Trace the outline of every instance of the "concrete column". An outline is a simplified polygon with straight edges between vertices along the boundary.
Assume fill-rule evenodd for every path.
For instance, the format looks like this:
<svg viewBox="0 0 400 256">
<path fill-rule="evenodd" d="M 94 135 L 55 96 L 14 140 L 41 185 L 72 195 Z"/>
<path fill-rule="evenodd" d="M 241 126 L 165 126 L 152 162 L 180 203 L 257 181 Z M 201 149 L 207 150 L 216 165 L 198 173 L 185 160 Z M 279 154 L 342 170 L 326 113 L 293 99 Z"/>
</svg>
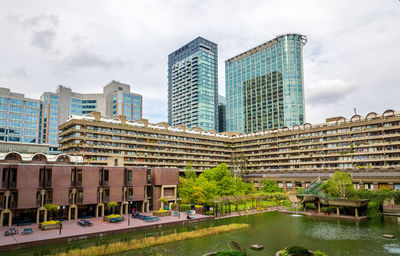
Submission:
<svg viewBox="0 0 400 256">
<path fill-rule="evenodd" d="M 360 189 L 365 189 L 365 185 L 364 182 L 360 181 L 359 186 L 360 184 Z"/>
<path fill-rule="evenodd" d="M 319 201 L 318 203 L 318 212 L 319 214 L 321 210 L 321 206 Z"/>
<path fill-rule="evenodd" d="M 287 188 L 286 184 L 286 181 L 283 181 L 283 189 L 285 192 Z"/>
<path fill-rule="evenodd" d="M 390 182 L 389 181 L 388 186 L 390 189 L 394 189 L 394 185 L 393 182 Z"/>
<path fill-rule="evenodd" d="M 337 209 L 337 216 L 340 216 L 340 212 L 339 207 L 335 208 Z"/>
<path fill-rule="evenodd" d="M 294 181 L 292 181 L 292 191 L 296 191 L 296 182 Z"/>
<path fill-rule="evenodd" d="M 379 187 L 377 182 L 374 182 L 373 185 L 374 186 L 373 191 L 379 190 L 378 189 Z"/>
<path fill-rule="evenodd" d="M 355 211 L 355 217 L 358 218 L 359 217 L 358 214 L 358 208 L 356 206 Z"/>
<path fill-rule="evenodd" d="M 162 185 L 161 188 L 161 193 L 160 198 L 164 198 L 164 185 Z M 162 202 L 160 202 L 160 208 L 163 209 L 164 209 L 164 203 Z"/>
<path fill-rule="evenodd" d="M 306 184 L 303 180 L 301 183 L 301 187 L 304 188 L 306 187 Z"/>
</svg>

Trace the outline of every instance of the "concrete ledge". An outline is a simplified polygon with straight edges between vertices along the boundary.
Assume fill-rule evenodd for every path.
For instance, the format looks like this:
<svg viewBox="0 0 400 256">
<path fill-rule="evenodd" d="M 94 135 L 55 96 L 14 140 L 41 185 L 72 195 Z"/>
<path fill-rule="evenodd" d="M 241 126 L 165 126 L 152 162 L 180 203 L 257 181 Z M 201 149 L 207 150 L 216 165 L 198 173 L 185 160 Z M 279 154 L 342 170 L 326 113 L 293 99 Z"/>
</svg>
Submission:
<svg viewBox="0 0 400 256">
<path fill-rule="evenodd" d="M 314 217 L 320 217 L 330 219 L 336 219 L 353 220 L 358 221 L 365 220 L 369 219 L 365 216 L 357 217 L 354 216 L 340 215 L 333 214 L 327 215 L 323 213 L 316 213 L 300 211 L 297 212 L 285 210 L 278 210 L 279 213 L 292 214 L 296 214 Z"/>
</svg>

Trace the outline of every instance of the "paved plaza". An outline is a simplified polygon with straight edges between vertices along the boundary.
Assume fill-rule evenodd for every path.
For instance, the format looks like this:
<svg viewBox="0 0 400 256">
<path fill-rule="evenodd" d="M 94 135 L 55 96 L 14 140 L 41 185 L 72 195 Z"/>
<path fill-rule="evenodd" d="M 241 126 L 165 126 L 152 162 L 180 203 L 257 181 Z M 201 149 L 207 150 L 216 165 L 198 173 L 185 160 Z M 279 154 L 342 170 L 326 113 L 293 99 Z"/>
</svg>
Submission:
<svg viewBox="0 0 400 256">
<path fill-rule="evenodd" d="M 64 221 L 62 223 L 61 235 L 59 229 L 55 229 L 42 231 L 38 228 L 38 224 L 32 223 L 31 225 L 19 227 L 15 225 L 11 227 L 5 226 L 0 228 L 1 235 L 0 244 L 0 250 L 10 249 L 9 245 L 13 245 L 13 248 L 22 248 L 28 245 L 38 245 L 45 240 L 49 243 L 78 240 L 96 236 L 102 233 L 107 234 L 123 233 L 138 230 L 150 229 L 154 227 L 159 227 L 184 223 L 185 222 L 195 222 L 214 218 L 209 216 L 197 214 L 192 215 L 196 217 L 192 220 L 186 220 L 186 214 L 181 213 L 180 218 L 172 216 L 160 217 L 160 221 L 146 223 L 145 221 L 131 217 L 128 222 L 128 215 L 123 215 L 126 219 L 119 223 L 109 223 L 104 221 L 101 217 L 87 219 L 94 224 L 85 228 L 77 224 L 78 220 Z M 19 234 L 5 236 L 5 231 L 10 228 L 15 228 L 19 230 Z M 29 235 L 22 235 L 21 233 L 25 228 L 32 228 L 34 232 Z M 150 213 L 146 213 L 146 215 L 152 215 L 151 211 Z"/>
</svg>

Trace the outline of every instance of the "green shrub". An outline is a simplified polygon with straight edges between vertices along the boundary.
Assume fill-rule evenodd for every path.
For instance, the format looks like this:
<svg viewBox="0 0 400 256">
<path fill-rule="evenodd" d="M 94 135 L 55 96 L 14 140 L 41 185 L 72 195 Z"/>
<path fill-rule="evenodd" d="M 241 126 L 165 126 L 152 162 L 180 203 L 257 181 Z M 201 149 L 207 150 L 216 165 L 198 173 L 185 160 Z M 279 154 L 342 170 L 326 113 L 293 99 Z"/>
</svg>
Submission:
<svg viewBox="0 0 400 256">
<path fill-rule="evenodd" d="M 318 250 L 314 252 L 314 256 L 329 256 L 327 254 L 319 250 Z"/>
<path fill-rule="evenodd" d="M 206 210 L 205 215 L 213 215 L 214 213 L 214 211 L 207 211 Z"/>
<path fill-rule="evenodd" d="M 179 210 L 182 211 L 186 211 L 191 210 L 191 205 L 187 204 L 181 204 L 183 205 L 179 205 Z"/>
<path fill-rule="evenodd" d="M 293 247 L 289 247 L 287 250 L 288 253 L 293 255 L 296 256 L 309 256 L 308 250 L 306 248 L 298 246 L 291 246 Z"/>
<path fill-rule="evenodd" d="M 379 204 L 373 201 L 371 201 L 368 203 L 367 210 L 367 214 L 368 218 L 380 218 L 382 217 L 382 213 L 381 213 Z"/>
<path fill-rule="evenodd" d="M 245 254 L 241 252 L 237 251 L 223 251 L 219 252 L 215 255 L 218 256 L 245 256 Z"/>
</svg>

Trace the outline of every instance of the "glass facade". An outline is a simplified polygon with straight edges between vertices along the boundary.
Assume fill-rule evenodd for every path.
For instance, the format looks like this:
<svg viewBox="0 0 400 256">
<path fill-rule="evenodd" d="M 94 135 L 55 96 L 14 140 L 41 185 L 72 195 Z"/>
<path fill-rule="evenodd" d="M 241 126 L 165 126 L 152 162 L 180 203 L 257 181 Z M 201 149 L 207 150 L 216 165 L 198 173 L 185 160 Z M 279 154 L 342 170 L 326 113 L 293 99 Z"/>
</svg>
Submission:
<svg viewBox="0 0 400 256">
<path fill-rule="evenodd" d="M 139 95 L 134 95 L 130 93 L 123 93 L 122 91 L 118 91 L 113 94 L 113 103 L 112 108 L 113 116 L 118 115 L 123 115 L 125 116 L 127 120 L 131 120 L 135 121 L 141 119 L 142 99 L 143 98 Z"/>
<path fill-rule="evenodd" d="M 199 127 L 205 130 L 217 130 L 217 107 L 218 101 L 217 94 L 218 90 L 217 53 L 217 44 L 199 37 L 169 55 L 168 60 L 168 121 L 170 126 L 185 125 L 189 128 L 194 127 Z"/>
<path fill-rule="evenodd" d="M 82 100 L 82 110 L 81 114 L 87 114 L 94 111 L 97 111 L 97 100 Z"/>
<path fill-rule="evenodd" d="M 42 96 L 43 107 L 42 114 L 42 139 L 41 143 L 46 143 L 52 145 L 58 145 L 58 121 L 59 117 L 58 113 L 59 105 L 59 96 L 47 93 Z M 75 110 L 79 104 L 74 101 Z"/>
<path fill-rule="evenodd" d="M 248 133 L 273 129 L 276 128 L 291 127 L 296 124 L 300 125 L 304 124 L 304 94 L 302 56 L 302 48 L 306 42 L 306 37 L 298 34 L 289 34 L 281 36 L 226 61 L 225 66 L 227 112 L 226 116 L 227 130 Z"/>
<path fill-rule="evenodd" d="M 39 101 L 31 100 L 24 98 L 18 99 L 5 95 L 0 95 L 0 141 L 4 141 L 26 143 L 39 143 L 39 124 L 40 110 L 41 106 Z"/>
</svg>

